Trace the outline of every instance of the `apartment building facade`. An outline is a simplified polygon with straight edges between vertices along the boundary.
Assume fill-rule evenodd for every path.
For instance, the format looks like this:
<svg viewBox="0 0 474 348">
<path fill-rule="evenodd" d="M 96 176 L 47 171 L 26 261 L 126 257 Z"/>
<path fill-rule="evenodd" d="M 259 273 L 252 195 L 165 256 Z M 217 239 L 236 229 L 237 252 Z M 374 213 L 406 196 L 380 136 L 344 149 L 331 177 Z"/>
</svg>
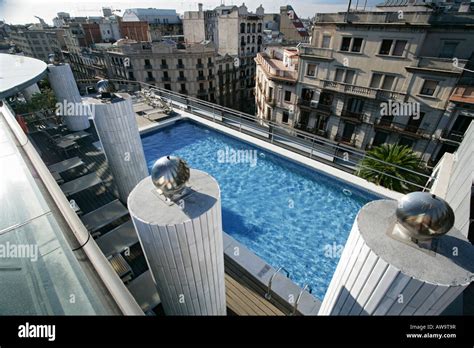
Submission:
<svg viewBox="0 0 474 348">
<path fill-rule="evenodd" d="M 297 102 L 298 65 L 299 61 L 298 50 L 294 47 L 288 47 L 268 46 L 264 52 L 258 54 L 255 60 L 257 65 L 255 94 L 257 109 L 257 117 L 265 120 L 269 120 L 295 127 L 295 106 Z"/>
<path fill-rule="evenodd" d="M 348 14 L 319 14 L 313 27 L 311 44 L 298 46 L 298 74 L 296 88 L 281 84 L 272 88 L 281 88 L 282 92 L 295 90 L 296 96 L 291 105 L 286 103 L 279 109 L 277 96 L 276 107 L 264 102 L 257 117 L 279 121 L 279 114 L 285 111 L 290 113 L 287 124 L 363 150 L 385 143 L 397 143 L 410 146 L 426 161 L 435 159 L 443 145 L 445 128 L 451 125 L 450 114 L 445 112 L 449 99 L 467 61 L 471 57 L 474 40 L 472 25 L 474 18 L 473 13 L 405 13 L 400 17 L 399 12 L 356 12 Z M 257 73 L 257 84 L 265 85 L 268 74 Z M 257 68 L 263 70 L 263 64 Z"/>
<path fill-rule="evenodd" d="M 216 45 L 218 53 L 222 56 L 230 56 L 234 58 L 233 64 L 238 70 L 239 84 L 238 82 L 239 94 L 241 99 L 237 106 L 241 110 L 254 114 L 254 107 L 249 100 L 254 100 L 255 72 L 255 63 L 254 59 L 257 53 L 263 49 L 263 32 L 264 10 L 262 6 L 259 6 L 254 13 L 249 11 L 245 4 L 238 6 L 229 6 L 221 5 L 212 10 L 203 11 L 202 4 L 199 4 L 198 11 L 193 11 L 185 12 L 183 18 L 183 26 L 185 42 L 192 43 L 200 42 L 206 40 L 213 42 Z"/>
<path fill-rule="evenodd" d="M 62 45 L 61 44 L 63 33 L 63 29 L 30 29 L 26 27 L 13 26 L 9 34 L 9 38 L 14 44 L 17 50 L 22 52 L 27 56 L 35 58 L 47 62 L 49 54 L 54 53 L 61 56 Z"/>
<path fill-rule="evenodd" d="M 227 54 L 223 56 L 218 54 L 214 45 L 210 43 L 187 45 L 174 45 L 166 42 L 154 43 L 146 43 L 142 42 L 126 44 L 106 51 L 108 78 L 129 80 L 143 82 L 147 84 L 223 105 L 229 107 L 235 107 L 240 100 L 237 71 L 233 64 L 233 58 Z"/>
</svg>

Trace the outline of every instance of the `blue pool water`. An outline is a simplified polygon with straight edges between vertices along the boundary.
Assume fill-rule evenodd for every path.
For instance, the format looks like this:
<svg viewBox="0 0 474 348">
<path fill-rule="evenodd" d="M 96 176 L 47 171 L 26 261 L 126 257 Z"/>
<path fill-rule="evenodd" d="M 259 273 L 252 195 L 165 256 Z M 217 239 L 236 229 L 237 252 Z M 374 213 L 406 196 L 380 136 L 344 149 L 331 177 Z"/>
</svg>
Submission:
<svg viewBox="0 0 474 348">
<path fill-rule="evenodd" d="M 290 273 L 290 278 L 299 285 L 310 284 L 316 297 L 322 299 L 334 272 L 342 249 L 346 241 L 356 214 L 363 205 L 378 197 L 328 176 L 287 160 L 241 141 L 190 121 L 183 121 L 142 137 L 143 146 L 149 170 L 158 157 L 171 154 L 185 159 L 191 167 L 207 172 L 217 179 L 221 189 L 223 225 L 224 231 L 246 246 L 275 268 L 283 265 Z M 250 157 L 233 157 L 230 150 L 247 150 Z M 353 195 L 347 196 L 347 190 L 351 191 Z"/>
</svg>

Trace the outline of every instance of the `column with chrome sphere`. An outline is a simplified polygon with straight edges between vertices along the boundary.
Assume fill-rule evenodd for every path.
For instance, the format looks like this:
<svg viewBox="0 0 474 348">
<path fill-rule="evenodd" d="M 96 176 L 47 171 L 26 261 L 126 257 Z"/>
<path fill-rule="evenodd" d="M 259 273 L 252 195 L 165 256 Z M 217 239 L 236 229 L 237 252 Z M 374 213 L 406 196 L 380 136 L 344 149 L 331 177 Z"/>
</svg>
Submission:
<svg viewBox="0 0 474 348">
<path fill-rule="evenodd" d="M 319 315 L 441 315 L 453 301 L 457 299 L 474 278 L 474 248 L 459 231 L 453 228 L 455 217 L 453 210 L 443 199 L 427 192 L 413 192 L 402 197 L 398 202 L 394 200 L 379 200 L 368 203 L 360 211 L 354 223 L 347 242 L 320 309 Z"/>
<path fill-rule="evenodd" d="M 166 315 L 226 315 L 226 309 L 223 244 L 220 189 L 215 179 L 205 172 L 189 168 L 184 160 L 171 156 L 165 156 L 156 161 L 152 169 L 152 174 L 140 182 L 131 193 L 128 199 L 128 208 L 164 308 Z"/>
</svg>

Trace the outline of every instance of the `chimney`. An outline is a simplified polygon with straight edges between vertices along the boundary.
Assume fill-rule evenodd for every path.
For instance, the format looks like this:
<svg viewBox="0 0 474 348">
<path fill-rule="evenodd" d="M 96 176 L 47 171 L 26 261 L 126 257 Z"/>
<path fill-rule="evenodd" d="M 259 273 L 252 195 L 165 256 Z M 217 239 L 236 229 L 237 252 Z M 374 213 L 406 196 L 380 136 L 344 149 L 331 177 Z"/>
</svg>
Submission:
<svg viewBox="0 0 474 348">
<path fill-rule="evenodd" d="M 198 5 L 199 12 L 202 12 L 203 10 L 203 5 L 204 4 L 200 3 Z"/>
</svg>

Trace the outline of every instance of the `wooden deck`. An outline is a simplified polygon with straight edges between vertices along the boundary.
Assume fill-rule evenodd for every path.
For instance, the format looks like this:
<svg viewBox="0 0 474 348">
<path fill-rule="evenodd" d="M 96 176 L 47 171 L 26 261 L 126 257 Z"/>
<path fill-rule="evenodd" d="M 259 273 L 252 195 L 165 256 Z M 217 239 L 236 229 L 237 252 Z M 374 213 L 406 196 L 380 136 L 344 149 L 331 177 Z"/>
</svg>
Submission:
<svg viewBox="0 0 474 348">
<path fill-rule="evenodd" d="M 226 291 L 226 296 L 227 306 L 231 313 L 227 313 L 242 316 L 251 315 L 256 316 L 283 316 L 285 314 L 259 294 L 249 287 L 245 282 L 236 280 L 226 273 L 225 275 Z"/>
</svg>

